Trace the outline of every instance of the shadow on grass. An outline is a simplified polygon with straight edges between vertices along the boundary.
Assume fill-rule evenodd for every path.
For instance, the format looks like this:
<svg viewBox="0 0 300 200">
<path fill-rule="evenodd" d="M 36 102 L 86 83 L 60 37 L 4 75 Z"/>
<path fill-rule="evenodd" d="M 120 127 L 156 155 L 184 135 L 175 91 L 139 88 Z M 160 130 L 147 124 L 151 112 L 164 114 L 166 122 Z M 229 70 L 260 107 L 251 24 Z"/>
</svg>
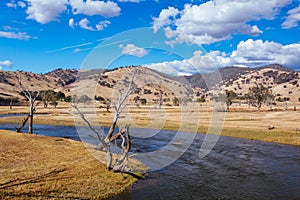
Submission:
<svg viewBox="0 0 300 200">
<path fill-rule="evenodd" d="M 0 189 L 5 189 L 11 187 L 27 184 L 40 182 L 47 178 L 53 177 L 59 174 L 60 173 L 65 171 L 65 169 L 55 169 L 50 172 L 40 176 L 24 179 L 20 179 L 18 178 L 14 180 L 9 181 L 5 183 L 0 183 Z"/>
</svg>

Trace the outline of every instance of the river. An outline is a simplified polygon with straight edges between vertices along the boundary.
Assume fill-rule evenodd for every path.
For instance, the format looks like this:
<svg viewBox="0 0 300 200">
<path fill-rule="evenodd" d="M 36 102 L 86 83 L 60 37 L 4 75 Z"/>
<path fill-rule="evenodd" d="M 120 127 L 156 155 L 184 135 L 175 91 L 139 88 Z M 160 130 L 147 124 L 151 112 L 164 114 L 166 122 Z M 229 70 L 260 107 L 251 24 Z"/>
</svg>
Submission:
<svg viewBox="0 0 300 200">
<path fill-rule="evenodd" d="M 300 147 L 240 139 L 228 137 L 220 137 L 213 150 L 205 157 L 201 159 L 198 157 L 199 149 L 204 138 L 203 134 L 197 134 L 190 148 L 176 161 L 167 167 L 154 172 L 150 172 L 149 177 L 144 180 L 141 180 L 125 193 L 112 199 L 128 200 L 136 199 L 219 199 L 300 199 Z M 152 151 L 164 145 L 164 140 L 171 140 L 173 131 L 161 131 L 157 136 L 145 139 L 133 138 L 133 148 L 142 152 Z M 34 129 L 36 133 L 49 136 L 65 137 L 76 140 L 79 140 L 75 127 L 70 126 L 35 125 Z M 12 124 L 0 124 L 0 129 L 15 130 L 16 125 Z"/>
</svg>

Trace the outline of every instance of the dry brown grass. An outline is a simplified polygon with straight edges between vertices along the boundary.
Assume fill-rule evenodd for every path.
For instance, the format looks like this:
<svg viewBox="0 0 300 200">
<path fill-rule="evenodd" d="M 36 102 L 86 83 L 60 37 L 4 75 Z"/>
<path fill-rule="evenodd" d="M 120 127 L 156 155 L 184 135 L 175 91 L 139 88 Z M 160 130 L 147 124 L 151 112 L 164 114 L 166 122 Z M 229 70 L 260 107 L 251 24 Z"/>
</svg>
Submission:
<svg viewBox="0 0 300 200">
<path fill-rule="evenodd" d="M 224 113 L 224 124 L 223 126 L 222 135 L 227 136 L 258 140 L 269 142 L 273 142 L 285 144 L 300 145 L 300 132 L 295 130 L 300 129 L 300 113 L 299 108 L 296 112 L 292 110 L 286 111 L 281 110 L 277 111 L 267 111 L 267 107 L 263 108 L 261 112 L 257 112 L 254 108 L 248 109 L 235 105 L 230 108 L 230 112 Z M 140 109 L 132 106 L 122 114 L 122 118 L 119 119 L 119 125 L 131 124 L 131 127 L 151 128 L 160 129 L 178 130 L 180 128 L 184 131 L 192 131 L 202 133 L 206 133 L 211 119 L 214 115 L 208 107 L 199 107 L 199 112 L 194 112 L 188 109 L 182 110 L 178 107 L 163 107 L 163 109 L 154 109 L 153 106 L 142 106 Z M 39 107 L 36 111 L 44 113 L 49 113 L 49 115 L 35 116 L 35 123 L 43 124 L 62 125 L 74 125 L 74 119 L 72 115 L 67 113 L 71 111 L 71 109 L 67 104 L 63 104 L 56 109 L 44 109 Z M 109 126 L 113 116 L 113 113 L 108 113 L 103 109 L 97 109 L 97 118 L 93 118 L 96 125 L 104 125 Z M 10 112 L 21 113 L 25 111 L 26 107 L 16 107 L 12 110 L 8 111 L 8 107 L 0 107 L 0 113 L 8 113 Z M 0 118 L 0 122 L 13 122 L 20 123 L 24 117 L 8 117 L 6 118 Z M 268 130 L 268 126 L 274 126 L 275 130 Z M 186 115 L 187 120 L 183 121 L 181 116 Z M 199 124 L 197 120 L 201 121 Z M 300 105 L 297 105 L 298 109 Z"/>
<path fill-rule="evenodd" d="M 47 198 L 56 199 L 65 199 L 69 198 L 74 199 L 102 199 L 119 194 L 135 182 L 136 179 L 125 174 L 124 177 L 120 174 L 107 171 L 104 165 L 90 155 L 80 142 L 65 139 L 24 134 L 20 134 L 12 132 L 0 130 L 0 199 L 27 199 L 31 198 L 38 199 L 43 199 Z"/>
</svg>

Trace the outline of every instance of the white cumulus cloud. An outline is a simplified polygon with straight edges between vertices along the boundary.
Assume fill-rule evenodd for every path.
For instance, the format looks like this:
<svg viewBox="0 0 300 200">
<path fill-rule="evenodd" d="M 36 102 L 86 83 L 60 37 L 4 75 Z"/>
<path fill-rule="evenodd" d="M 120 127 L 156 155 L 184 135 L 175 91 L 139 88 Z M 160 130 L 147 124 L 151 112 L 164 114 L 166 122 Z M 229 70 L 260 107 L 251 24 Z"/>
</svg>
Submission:
<svg viewBox="0 0 300 200">
<path fill-rule="evenodd" d="M 289 14 L 285 21 L 283 22 L 281 26 L 284 28 L 288 28 L 297 27 L 298 25 L 299 20 L 300 22 L 300 4 L 298 7 L 288 11 L 288 15 Z"/>
<path fill-rule="evenodd" d="M 18 1 L 17 4 L 19 7 L 24 8 L 26 7 L 26 4 L 24 2 L 20 1 Z"/>
<path fill-rule="evenodd" d="M 70 18 L 69 21 L 68 25 L 69 23 L 69 28 L 70 26 L 73 30 L 75 25 L 74 22 L 74 18 Z"/>
<path fill-rule="evenodd" d="M 208 72 L 216 70 L 218 66 L 227 66 L 231 64 L 230 60 L 231 59 L 225 56 L 227 55 L 218 51 L 214 51 L 207 53 L 206 54 L 201 51 L 195 51 L 193 56 L 191 58 L 187 59 L 171 61 L 169 62 L 155 63 L 144 65 L 146 67 L 171 75 L 175 76 L 184 75 L 189 75 L 193 74 L 198 73 Z"/>
<path fill-rule="evenodd" d="M 155 32 L 162 27 L 166 25 L 167 25 L 171 24 L 175 17 L 179 14 L 179 10 L 173 7 L 168 7 L 168 9 L 164 9 L 160 12 L 159 17 L 155 18 L 153 18 L 153 28 Z"/>
<path fill-rule="evenodd" d="M 27 19 L 32 19 L 42 24 L 44 24 L 48 23 L 52 21 L 58 21 L 57 16 L 65 10 L 66 10 L 66 5 L 68 4 L 68 0 L 27 0 L 29 5 L 26 12 L 28 14 Z"/>
<path fill-rule="evenodd" d="M 187 75 L 191 74 L 207 72 L 216 70 L 217 68 L 221 68 L 227 66 L 243 66 L 252 67 L 259 66 L 276 63 L 281 64 L 285 66 L 292 67 L 299 67 L 300 65 L 299 54 L 300 56 L 300 43 L 289 44 L 287 45 L 283 45 L 279 43 L 259 40 L 249 39 L 245 41 L 242 41 L 238 44 L 236 49 L 229 54 L 223 52 L 217 51 L 213 51 L 206 53 L 201 52 L 203 51 L 195 51 L 193 57 L 186 59 L 159 63 L 155 63 L 144 65 L 144 66 L 158 71 L 172 75 Z"/>
<path fill-rule="evenodd" d="M 125 45 L 122 44 L 118 46 L 122 49 L 122 54 L 126 55 L 130 55 L 138 57 L 143 57 L 148 54 L 148 51 L 146 49 L 138 47 L 133 44 L 129 44 Z"/>
<path fill-rule="evenodd" d="M 68 8 L 69 5 L 72 9 L 73 14 L 81 14 L 91 16 L 96 15 L 100 15 L 106 17 L 120 16 L 121 9 L 118 4 L 112 1 L 90 0 L 85 0 L 87 1 L 81 0 L 26 0 L 28 3 L 28 7 L 26 11 L 28 15 L 26 19 L 32 19 L 42 24 L 48 23 L 52 21 L 58 21 L 58 16 L 65 11 L 66 12 Z M 21 1 L 18 1 L 17 4 L 13 3 L 7 3 L 7 6 L 12 7 L 20 6 L 21 7 L 26 7 L 25 3 Z"/>
<path fill-rule="evenodd" d="M 14 3 L 6 3 L 6 6 L 12 8 L 16 8 L 18 6 Z"/>
<path fill-rule="evenodd" d="M 83 29 L 94 31 L 94 28 L 91 26 L 89 26 L 89 22 L 90 23 L 88 19 L 87 18 L 83 18 L 81 21 L 80 19 L 79 26 Z"/>
<path fill-rule="evenodd" d="M 15 8 L 19 7 L 24 8 L 26 7 L 26 5 L 23 1 L 19 1 L 16 3 L 15 4 L 13 0 L 12 2 L 6 3 L 7 8 L 8 7 Z"/>
<path fill-rule="evenodd" d="M 264 65 L 268 64 L 277 63 L 292 67 L 300 66 L 300 62 L 299 58 L 300 52 L 300 43 L 289 44 L 287 45 L 283 45 L 279 43 L 259 40 L 248 39 L 247 41 L 241 41 L 238 45 L 236 50 L 232 52 L 230 57 L 232 63 L 237 64 L 249 66 L 253 66 Z"/>
<path fill-rule="evenodd" d="M 25 32 L 18 32 L 18 33 L 6 31 L 0 31 L 0 37 L 3 37 L 11 39 L 26 40 L 30 39 L 31 37 Z"/>
<path fill-rule="evenodd" d="M 92 31 L 101 31 L 107 27 L 111 22 L 107 20 L 101 21 L 96 24 L 95 29 L 91 24 L 90 26 L 90 22 L 87 18 L 83 18 L 78 24 L 80 28 Z M 73 20 L 73 27 L 75 26 Z"/>
<path fill-rule="evenodd" d="M 96 25 L 96 29 L 99 31 L 102 31 L 104 29 L 109 25 L 111 24 L 111 22 L 107 20 L 103 20 L 105 21 L 101 21 Z"/>
<path fill-rule="evenodd" d="M 270 0 L 266 1 L 248 0 L 213 0 L 197 5 L 186 4 L 183 10 L 179 11 L 171 6 L 167 9 L 163 9 L 158 17 L 153 19 L 153 29 L 156 31 L 161 28 L 169 27 L 166 32 L 169 38 L 171 34 L 175 39 L 171 42 L 178 43 L 209 44 L 230 38 L 232 34 L 238 33 L 252 35 L 260 35 L 262 32 L 257 25 L 249 25 L 249 22 L 265 19 L 274 19 L 280 9 L 290 3 L 290 0 Z"/>
<path fill-rule="evenodd" d="M 6 66 L 4 67 L 10 67 L 14 64 L 12 62 L 8 60 L 3 60 L 5 61 L 0 61 L 0 69 L 1 71 L 2 67 Z"/>
<path fill-rule="evenodd" d="M 96 15 L 100 15 L 105 17 L 109 17 L 118 16 L 120 15 L 121 8 L 115 2 L 109 1 L 106 2 L 97 0 L 85 0 L 87 1 L 79 0 L 70 0 L 70 4 L 73 10 L 73 13 L 76 14 L 82 14 L 90 16 Z"/>
</svg>

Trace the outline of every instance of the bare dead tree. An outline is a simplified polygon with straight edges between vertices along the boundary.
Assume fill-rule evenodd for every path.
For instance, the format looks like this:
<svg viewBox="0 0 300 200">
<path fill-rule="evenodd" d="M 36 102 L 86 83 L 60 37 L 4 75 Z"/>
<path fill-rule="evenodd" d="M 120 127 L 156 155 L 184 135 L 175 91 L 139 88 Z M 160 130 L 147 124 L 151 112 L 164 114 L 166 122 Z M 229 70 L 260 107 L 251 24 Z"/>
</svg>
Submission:
<svg viewBox="0 0 300 200">
<path fill-rule="evenodd" d="M 10 111 L 12 109 L 13 101 L 11 98 L 10 103 Z"/>
<path fill-rule="evenodd" d="M 114 108 L 114 115 L 112 123 L 105 137 L 104 129 L 102 129 L 102 137 L 99 132 L 92 127 L 89 121 L 85 118 L 84 114 L 80 111 L 76 104 L 71 105 L 79 114 L 82 120 L 83 120 L 96 136 L 99 142 L 98 149 L 106 152 L 106 166 L 108 170 L 116 172 L 126 173 L 130 173 L 131 169 L 128 165 L 128 155 L 131 148 L 131 140 L 129 130 L 129 125 L 127 125 L 123 128 L 119 128 L 119 132 L 115 132 L 117 125 L 118 120 L 122 112 L 127 106 L 126 102 L 129 96 L 134 93 L 136 87 L 134 82 L 135 72 L 132 77 L 131 82 L 130 82 L 126 91 L 124 94 L 120 89 L 119 96 L 117 104 L 111 102 L 111 107 Z M 119 146 L 122 152 L 117 156 L 115 160 L 113 160 L 114 157 L 111 148 L 113 144 L 117 144 L 118 139 L 120 141 Z"/>
<path fill-rule="evenodd" d="M 110 100 L 107 100 L 106 103 L 106 108 L 107 112 L 110 112 L 111 103 Z"/>
<path fill-rule="evenodd" d="M 164 91 L 160 90 L 159 104 L 159 108 L 160 110 L 163 104 L 163 92 Z"/>
<path fill-rule="evenodd" d="M 288 109 L 288 106 L 287 101 L 288 100 L 284 99 L 284 103 L 283 106 L 285 111 L 289 110 Z"/>
<path fill-rule="evenodd" d="M 29 119 L 29 126 L 28 133 L 31 134 L 33 133 L 33 117 L 35 110 L 35 102 L 40 93 L 39 91 L 37 92 L 33 92 L 28 90 L 30 89 L 24 87 L 21 80 L 21 76 L 19 76 L 19 87 L 21 91 L 27 99 L 29 103 L 30 108 L 29 111 L 28 117 Z M 21 130 L 22 129 L 28 120 L 28 119 L 26 120 L 24 120 L 22 124 L 23 126 L 19 127 L 21 129 L 17 130 L 19 129 L 16 130 L 20 132 Z M 25 121 L 25 124 L 24 123 Z"/>
</svg>

